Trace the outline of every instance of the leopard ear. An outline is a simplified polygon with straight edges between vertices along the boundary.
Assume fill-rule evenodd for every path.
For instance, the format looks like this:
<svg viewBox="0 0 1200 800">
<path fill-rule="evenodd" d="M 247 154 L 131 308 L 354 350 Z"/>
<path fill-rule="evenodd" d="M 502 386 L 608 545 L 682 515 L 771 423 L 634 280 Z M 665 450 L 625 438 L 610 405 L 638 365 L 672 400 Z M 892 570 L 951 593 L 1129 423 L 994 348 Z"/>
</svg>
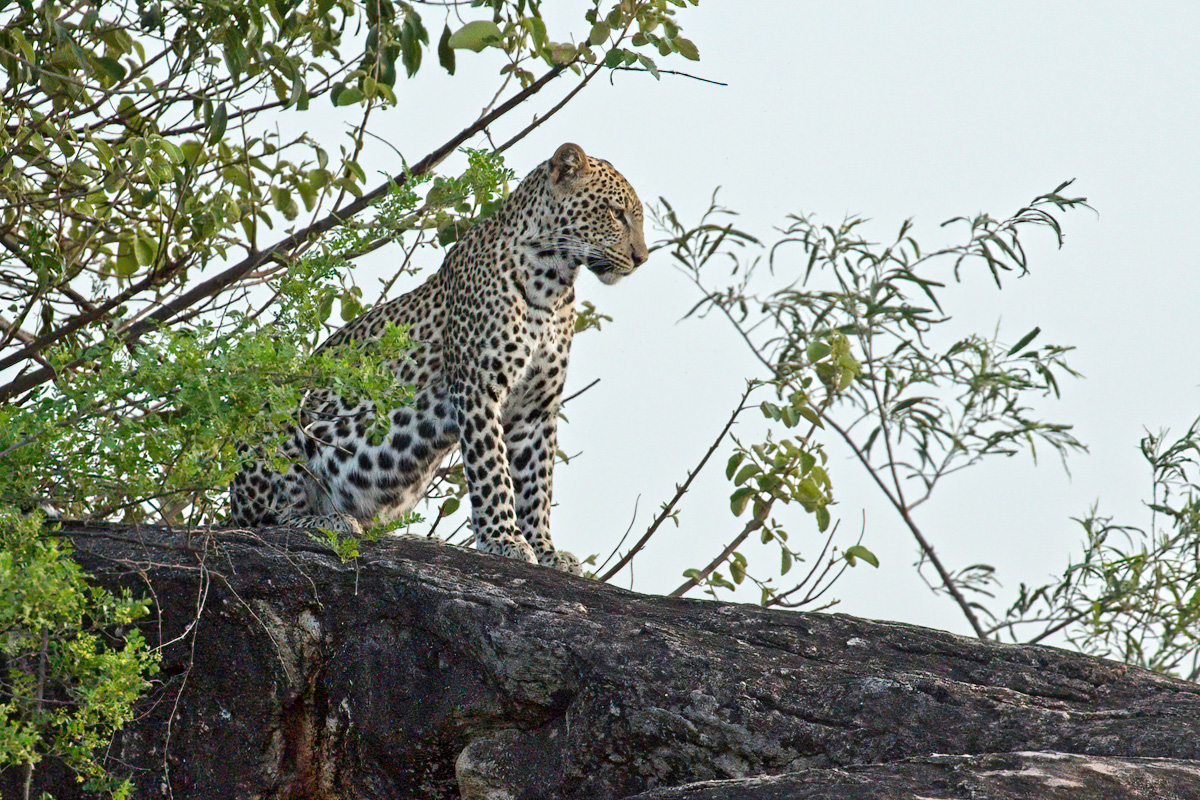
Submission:
<svg viewBox="0 0 1200 800">
<path fill-rule="evenodd" d="M 588 158 L 583 150 L 578 144 L 566 143 L 559 147 L 549 162 L 549 175 L 552 183 L 559 184 L 572 183 L 587 174 L 590 169 Z"/>
</svg>

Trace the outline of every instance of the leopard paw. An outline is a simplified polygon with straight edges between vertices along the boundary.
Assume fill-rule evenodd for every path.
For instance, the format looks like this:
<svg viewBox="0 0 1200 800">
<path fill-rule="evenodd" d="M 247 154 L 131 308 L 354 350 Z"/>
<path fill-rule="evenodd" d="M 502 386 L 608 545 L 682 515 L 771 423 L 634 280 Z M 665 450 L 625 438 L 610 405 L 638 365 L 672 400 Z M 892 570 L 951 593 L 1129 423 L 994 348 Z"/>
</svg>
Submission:
<svg viewBox="0 0 1200 800">
<path fill-rule="evenodd" d="M 538 564 L 538 559 L 532 547 L 522 538 L 504 539 L 496 548 L 487 548 L 490 552 L 494 552 L 505 557 L 529 563 Z"/>
<path fill-rule="evenodd" d="M 580 561 L 572 553 L 561 550 L 556 550 L 543 554 L 540 563 L 544 566 L 550 567 L 573 575 L 582 575 L 582 567 Z"/>
</svg>

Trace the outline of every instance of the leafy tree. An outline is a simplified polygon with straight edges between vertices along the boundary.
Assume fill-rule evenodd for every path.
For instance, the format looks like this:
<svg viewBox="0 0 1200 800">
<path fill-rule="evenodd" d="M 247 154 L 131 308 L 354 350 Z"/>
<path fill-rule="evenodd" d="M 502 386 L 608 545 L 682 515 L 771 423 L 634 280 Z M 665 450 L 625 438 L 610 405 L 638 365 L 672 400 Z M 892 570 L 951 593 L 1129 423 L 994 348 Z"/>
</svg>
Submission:
<svg viewBox="0 0 1200 800">
<path fill-rule="evenodd" d="M 374 347 L 311 355 L 324 333 L 387 297 L 419 248 L 447 246 L 501 205 L 513 177 L 501 155 L 608 70 L 642 70 L 659 78 L 661 58 L 698 59 L 698 48 L 682 35 L 675 12 L 698 0 L 594 0 L 572 30 L 550 30 L 538 0 L 427 2 L 325 0 L 75 3 L 21 0 L 0 5 L 0 587 L 0 766 L 24 770 L 27 795 L 35 765 L 53 756 L 117 796 L 122 784 L 107 779 L 95 749 L 125 722 L 156 661 L 133 626 L 146 602 L 89 587 L 40 514 L 203 525 L 221 521 L 227 484 L 240 465 L 237 442 L 268 442 L 289 422 L 307 387 L 321 384 L 385 408 L 408 401 L 407 387 L 393 385 L 380 364 L 408 346 L 402 329 L 391 329 Z M 1031 228 L 1047 228 L 1061 240 L 1060 213 L 1086 204 L 1062 184 L 1007 219 L 981 215 L 950 220 L 960 244 L 928 251 L 907 221 L 887 244 L 868 241 L 860 218 L 831 225 L 794 215 L 769 247 L 739 228 L 715 201 L 698 225 L 685 225 L 665 200 L 658 216 L 666 251 L 701 292 L 693 315 L 728 319 L 762 366 L 724 426 L 639 540 L 594 569 L 606 581 L 626 568 L 678 509 L 694 479 L 720 452 L 736 523 L 725 546 L 685 574 L 675 594 L 756 585 L 763 605 L 820 608 L 845 568 L 878 560 L 862 542 L 841 541 L 830 447 L 848 447 L 916 541 L 934 589 L 952 598 L 978 636 L 1036 642 L 1057 635 L 1079 648 L 1197 677 L 1196 427 L 1176 441 L 1150 435 L 1143 446 L 1156 486 L 1149 526 L 1121 526 L 1094 511 L 1083 519 L 1085 550 L 1056 583 L 1023 590 L 1010 610 L 992 608 L 992 569 L 946 565 L 915 514 L 954 473 L 987 459 L 1047 446 L 1062 455 L 1083 448 L 1065 424 L 1040 420 L 1031 408 L 1070 375 L 1069 348 L 1038 343 L 1038 328 L 1010 342 L 978 333 L 946 341 L 945 285 L 966 269 L 986 269 L 996 281 L 1029 268 L 1022 240 Z M 363 154 L 383 109 L 400 105 L 402 80 L 486 56 L 498 63 L 496 99 L 439 147 L 372 184 Z M 354 284 L 352 260 L 390 243 L 404 257 L 378 290 Z M 462 473 L 449 464 L 429 492 L 440 504 L 430 534 L 460 506 Z M 344 140 L 324 141 L 305 131 L 309 115 L 333 109 L 348 121 Z M 749 413 L 763 418 L 764 436 L 733 438 L 733 425 Z M 794 508 L 824 536 L 820 549 L 802 543 Z M 459 174 L 436 173 L 450 154 L 462 151 L 468 166 Z M 538 114 L 500 139 L 514 111 L 533 107 Z M 585 303 L 577 325 L 598 328 L 608 318 Z M 330 538 L 340 556 L 353 557 L 357 542 Z M 717 263 L 733 268 L 732 282 L 713 279 Z"/>
<path fill-rule="evenodd" d="M 84 584 L 58 544 L 22 513 L 204 524 L 223 517 L 223 488 L 238 468 L 237 441 L 270 441 L 314 382 L 386 407 L 406 401 L 405 387 L 392 386 L 379 364 L 407 346 L 402 331 L 393 330 L 370 350 L 310 355 L 338 308 L 344 322 L 390 291 L 396 275 L 368 294 L 345 267 L 357 256 L 394 241 L 404 254 L 398 276 L 419 247 L 445 246 L 498 207 L 512 178 L 499 155 L 556 113 L 602 72 L 631 68 L 658 75 L 658 58 L 698 59 L 697 47 L 682 35 L 674 13 L 699 0 L 598 0 L 581 9 L 574 30 L 549 30 L 540 0 L 453 2 L 314 0 L 78 2 L 19 0 L 0 4 L 0 408 L 0 514 L 11 529 L 0 552 L 11 581 L 32 565 L 58 578 L 58 603 L 29 616 L 19 612 L 18 593 L 0 595 L 11 648 L 0 672 L 0 764 L 31 766 L 48 755 L 63 757 L 84 775 L 100 775 L 87 752 L 124 721 L 136 690 L 126 667 L 149 668 L 153 658 L 133 633 L 106 651 L 93 631 L 129 622 L 145 604 L 104 597 Z M 454 74 L 459 59 L 485 53 L 499 64 L 495 101 L 433 151 L 372 186 L 361 158 L 381 109 L 399 105 L 400 84 L 434 67 Z M 42 693 L 31 707 L 30 685 L 85 688 L 93 676 L 105 697 L 63 696 L 65 718 L 46 713 Z M 341 141 L 320 141 L 305 131 L 310 114 L 345 113 L 349 129 Z M 487 135 L 486 149 L 468 151 L 468 168 L 460 175 L 435 175 L 445 158 Z M 517 110 L 534 103 L 538 115 L 497 145 L 490 139 Z M 117 661 L 88 661 L 57 655 L 93 646 Z M 334 542 L 345 557 L 354 554 L 354 544 Z"/>
<path fill-rule="evenodd" d="M 960 243 L 929 251 L 917 242 L 912 221 L 905 221 L 894 238 L 882 244 L 866 240 L 860 217 L 824 225 L 807 215 L 792 215 L 769 247 L 733 224 L 733 212 L 712 203 L 697 225 L 687 226 L 664 199 L 654 218 L 666 237 L 660 243 L 702 295 L 687 317 L 716 314 L 730 323 L 764 369 L 762 377 L 751 380 L 726 424 L 643 535 L 601 576 L 609 580 L 631 562 L 666 520 L 677 518 L 679 501 L 728 436 L 735 448 L 726 465 L 732 513 L 750 518 L 706 565 L 686 570 L 675 596 L 700 588 L 714 596 L 747 583 L 760 588 L 762 604 L 826 609 L 828 591 L 845 569 L 862 561 L 879 566 L 862 541 L 836 546 L 834 478 L 826 449 L 835 443 L 846 449 L 870 477 L 916 542 L 929 588 L 952 599 L 978 637 L 1030 643 L 1050 641 L 1194 680 L 1200 679 L 1200 477 L 1200 420 L 1175 440 L 1165 432 L 1145 436 L 1140 449 L 1153 474 L 1146 526 L 1122 525 L 1093 509 L 1077 521 L 1084 532 L 1082 551 L 1054 582 L 1021 587 L 1011 608 L 995 607 L 998 579 L 986 563 L 956 568 L 943 560 L 915 513 L 951 476 L 986 459 L 1049 448 L 1061 457 L 1086 449 L 1063 423 L 1040 420 L 1032 409 L 1040 397 L 1058 396 L 1060 379 L 1078 376 L 1066 361 L 1071 347 L 1036 343 L 1042 331 L 1037 327 L 1008 344 L 997 333 L 948 336 L 944 288 L 968 269 L 984 269 L 1001 289 L 1005 274 L 1024 274 L 1030 269 L 1023 241 L 1030 229 L 1045 228 L 1062 244 L 1061 212 L 1087 206 L 1084 198 L 1064 195 L 1068 181 L 1003 220 L 984 214 L 950 219 L 942 226 L 963 231 Z M 735 421 L 756 410 L 767 421 L 766 439 L 752 445 L 730 435 Z M 807 511 L 826 540 L 818 549 L 799 543 L 789 505 Z M 779 569 L 762 567 L 763 546 L 777 549 Z M 796 564 L 808 561 L 806 569 L 787 579 Z"/>
<path fill-rule="evenodd" d="M 1005 220 L 984 214 L 947 221 L 965 232 L 961 244 L 923 252 L 906 220 L 892 241 L 881 245 L 864 239 L 860 217 L 825 226 L 809 216 L 794 215 L 771 247 L 732 225 L 730 212 L 713 202 L 697 226 L 686 226 L 665 200 L 656 222 L 668 237 L 662 244 L 703 295 L 688 316 L 718 313 L 730 322 L 764 369 L 765 376 L 753 381 L 713 448 L 682 486 L 684 490 L 741 413 L 757 407 L 772 426 L 764 442 L 748 445 L 737 440 L 726 473 L 735 486 L 730 505 L 738 517 L 750 508 L 752 518 L 717 557 L 701 568 L 689 570 L 676 595 L 698 586 L 728 590 L 748 580 L 760 587 L 763 604 L 813 607 L 846 567 L 862 560 L 877 566 L 875 556 L 859 542 L 841 549 L 832 545 L 833 478 L 827 469 L 826 443 L 817 432 L 848 447 L 898 514 L 937 576 L 935 589 L 951 595 L 978 635 L 988 636 L 969 591 L 986 591 L 992 575 L 984 566 L 954 571 L 944 564 L 912 513 L 949 475 L 993 456 L 1011 455 L 1039 441 L 1062 453 L 1081 448 L 1067 425 L 1036 420 L 1030 409 L 1031 395 L 1057 394 L 1060 375 L 1075 375 L 1064 359 L 1069 347 L 1033 345 L 1036 329 L 1011 345 L 977 333 L 939 346 L 948 317 L 940 299 L 947 280 L 976 265 L 988 270 L 999 287 L 1004 273 L 1028 271 L 1021 237 L 1030 227 L 1048 227 L 1062 240 L 1056 213 L 1086 204 L 1083 198 L 1062 196 L 1065 183 Z M 751 535 L 780 549 L 780 578 L 804 557 L 776 506 L 794 503 L 815 516 L 818 530 L 831 536 L 799 583 L 784 589 L 751 565 L 741 547 Z M 713 287 L 709 280 L 716 266 L 732 267 L 733 285 Z M 758 405 L 746 403 L 751 394 L 768 394 Z M 606 576 L 628 563 L 630 552 Z M 663 509 L 669 515 L 681 493 Z"/>
</svg>

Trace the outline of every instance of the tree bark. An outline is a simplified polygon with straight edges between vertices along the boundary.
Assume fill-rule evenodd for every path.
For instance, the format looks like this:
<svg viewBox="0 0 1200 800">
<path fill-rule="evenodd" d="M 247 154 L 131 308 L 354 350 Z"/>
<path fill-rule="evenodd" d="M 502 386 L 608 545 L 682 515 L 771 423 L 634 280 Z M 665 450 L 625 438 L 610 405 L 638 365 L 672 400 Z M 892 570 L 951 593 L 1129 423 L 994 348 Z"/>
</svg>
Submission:
<svg viewBox="0 0 1200 800">
<path fill-rule="evenodd" d="M 363 545 L 362 557 L 345 565 L 302 532 L 184 532 L 79 524 L 63 526 L 79 562 L 103 585 L 150 595 L 155 615 L 142 626 L 149 642 L 163 645 L 162 669 L 137 718 L 115 739 L 109 765 L 132 776 L 142 798 L 566 798 L 570 800 L 701 798 L 1172 798 L 1200 800 L 1200 687 L 1123 665 L 1047 647 L 1000 645 L 908 625 L 697 600 L 650 597 L 518 562 L 406 537 Z M 61 798 L 80 796 L 73 784 L 38 785 Z"/>
</svg>

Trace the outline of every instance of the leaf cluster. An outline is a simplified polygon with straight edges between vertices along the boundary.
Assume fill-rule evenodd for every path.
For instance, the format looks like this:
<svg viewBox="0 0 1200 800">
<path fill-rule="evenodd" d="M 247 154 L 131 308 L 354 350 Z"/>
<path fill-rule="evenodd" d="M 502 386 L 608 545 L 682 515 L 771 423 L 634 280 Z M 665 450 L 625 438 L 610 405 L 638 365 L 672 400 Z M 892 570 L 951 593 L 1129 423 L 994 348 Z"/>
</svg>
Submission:
<svg viewBox="0 0 1200 800">
<path fill-rule="evenodd" d="M 281 432 L 302 418 L 311 391 L 330 391 L 371 404 L 379 414 L 409 398 L 393 369 L 408 345 L 404 331 L 390 327 L 368 347 L 348 343 L 313 353 L 340 303 L 340 320 L 352 321 L 376 299 L 353 281 L 352 259 L 394 241 L 404 253 L 395 275 L 383 283 L 384 296 L 420 246 L 448 245 L 500 208 L 513 175 L 498 156 L 575 96 L 601 70 L 610 50 L 653 69 L 645 50 L 696 59 L 696 47 L 680 35 L 674 12 L 697 0 L 622 0 L 591 4 L 580 34 L 548 32 L 538 0 L 490 0 L 468 3 L 325 0 L 307 3 L 158 0 L 62 3 L 20 0 L 0 4 L 0 398 L 0 508 L 57 515 L 202 524 L 221 520 L 224 487 L 251 451 L 236 444 L 256 442 L 269 462 Z M 97 644 L 93 628 L 131 617 L 111 614 L 75 573 L 50 580 L 64 562 L 54 541 L 23 527 L 0 548 L 0 617 L 13 614 L 1 701 L 6 763 L 28 763 L 69 746 L 81 775 L 101 776 L 88 752 L 116 727 L 141 683 L 125 681 L 125 665 L 88 661 L 87 654 L 140 653 L 136 632 L 125 634 L 123 648 Z M 363 153 L 374 111 L 401 103 L 400 76 L 415 77 L 430 50 L 451 74 L 465 50 L 503 55 L 496 99 L 456 135 L 421 159 L 369 189 Z M 467 151 L 463 175 L 433 175 L 438 164 L 568 70 L 582 76 L 567 95 L 502 145 Z M 317 140 L 304 130 L 317 98 L 342 114 L 358 114 L 340 144 Z M 64 618 L 29 617 L 22 572 L 55 590 Z M 37 673 L 86 693 L 110 680 L 113 703 L 72 695 L 33 694 L 22 676 Z M 459 469 L 450 468 L 433 491 L 447 497 L 438 518 L 453 512 L 465 486 Z M 354 557 L 358 541 L 334 537 L 328 543 L 339 555 Z M 446 15 L 442 37 L 434 43 L 431 11 Z M 551 66 L 540 78 L 531 71 L 537 61 Z"/>
<path fill-rule="evenodd" d="M 158 654 L 150 651 L 134 623 L 149 611 L 146 599 L 114 595 L 87 582 L 62 541 L 45 535 L 41 517 L 20 515 L 10 508 L 0 508 L 0 596 L 6 599 L 0 606 L 0 767 L 32 767 L 49 758 L 57 759 L 80 775 L 117 796 L 126 796 L 128 784 L 109 777 L 97 754 L 132 716 L 133 704 L 157 670 Z"/>
<path fill-rule="evenodd" d="M 1016 639 L 1040 641 L 1055 635 L 1082 651 L 1193 680 L 1200 680 L 1200 423 L 1199 419 L 1175 439 L 1166 431 L 1145 434 L 1139 450 L 1150 471 L 1152 494 L 1146 505 L 1149 519 L 1144 525 L 1119 524 L 1110 516 L 1101 515 L 1095 507 L 1077 521 L 1084 534 L 1082 549 L 1056 581 L 1035 587 L 1022 584 L 1017 600 L 995 626 L 996 631 Z"/>
<path fill-rule="evenodd" d="M 966 228 L 962 243 L 925 251 L 914 237 L 912 221 L 904 221 L 895 237 L 882 245 L 865 237 L 866 220 L 854 216 L 832 226 L 802 214 L 792 215 L 770 247 L 734 225 L 731 212 L 713 201 L 697 225 L 685 226 L 667 201 L 652 213 L 665 238 L 660 244 L 704 295 L 686 316 L 722 315 L 731 323 L 768 374 L 761 384 L 787 403 L 764 401 L 762 408 L 772 422 L 791 428 L 802 416 L 849 448 L 917 539 L 924 558 L 938 570 L 936 589 L 951 593 L 978 631 L 983 632 L 963 588 L 985 593 L 992 579 L 990 568 L 970 568 L 955 575 L 941 564 L 912 514 L 947 476 L 994 456 L 1008 456 L 1046 444 L 1061 455 L 1083 448 L 1067 425 L 1038 418 L 1033 398 L 1059 395 L 1061 378 L 1078 376 L 1065 359 L 1071 347 L 1032 344 L 1041 331 L 1036 328 L 1009 345 L 997 335 L 948 337 L 951 320 L 943 308 L 948 277 L 958 280 L 968 266 L 981 265 L 1001 288 L 1005 273 L 1025 274 L 1029 266 L 1023 238 L 1031 228 L 1048 227 L 1061 245 L 1062 229 L 1055 213 L 1086 205 L 1085 198 L 1064 196 L 1068 181 L 1003 220 L 984 214 L 950 220 L 945 225 Z M 753 496 L 763 509 L 762 491 L 778 485 L 768 467 L 781 457 L 777 447 L 769 461 L 755 449 L 740 446 L 733 459 L 757 457 L 731 475 L 739 485 L 762 478 L 772 486 L 742 485 L 733 493 L 733 511 L 739 514 Z M 829 511 L 813 483 L 803 507 L 818 515 L 819 530 L 829 529 Z M 859 543 L 841 555 L 850 563 L 858 559 L 877 563 Z M 728 271 L 722 286 L 712 276 Z"/>
</svg>

